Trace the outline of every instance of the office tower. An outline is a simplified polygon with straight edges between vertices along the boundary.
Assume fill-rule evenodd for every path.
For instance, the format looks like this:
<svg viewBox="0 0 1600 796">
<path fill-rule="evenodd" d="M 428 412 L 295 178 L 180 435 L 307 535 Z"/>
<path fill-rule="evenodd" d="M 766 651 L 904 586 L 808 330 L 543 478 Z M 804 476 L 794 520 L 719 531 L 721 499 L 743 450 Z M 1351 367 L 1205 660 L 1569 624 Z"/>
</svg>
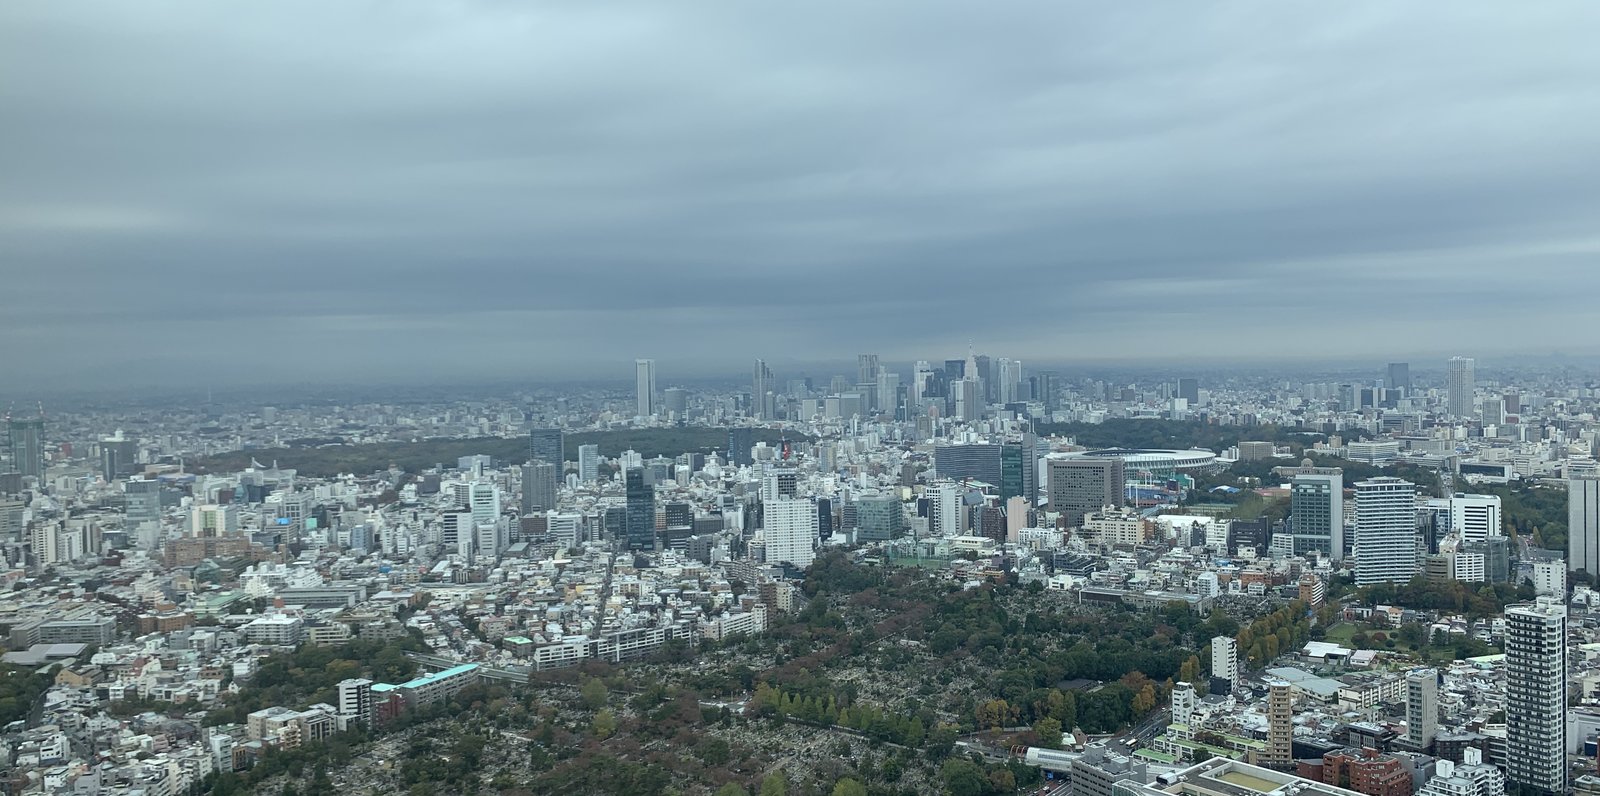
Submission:
<svg viewBox="0 0 1600 796">
<path fill-rule="evenodd" d="M 556 466 L 548 461 L 533 461 L 521 467 L 522 486 L 521 507 L 522 516 L 531 516 L 535 514 L 555 510 L 557 506 L 558 484 Z"/>
<path fill-rule="evenodd" d="M 765 543 L 765 560 L 769 563 L 783 562 L 802 569 L 812 564 L 819 531 L 817 507 L 814 501 L 804 498 L 787 497 L 763 503 L 763 527 L 762 536 Z"/>
<path fill-rule="evenodd" d="M 861 494 L 855 501 L 855 517 L 859 541 L 884 541 L 900 537 L 906 527 L 904 512 L 904 505 L 897 496 L 875 493 Z"/>
<path fill-rule="evenodd" d="M 999 498 L 1004 501 L 1014 497 L 1022 497 L 1030 508 L 1036 503 L 1038 495 L 1037 478 L 1037 442 L 1034 434 L 1026 433 L 1019 439 L 1008 440 L 1000 446 Z"/>
<path fill-rule="evenodd" d="M 1568 546 L 1567 563 L 1571 572 L 1585 571 L 1592 575 L 1600 575 L 1600 475 L 1581 475 L 1568 480 Z"/>
<path fill-rule="evenodd" d="M 558 428 L 536 428 L 529 431 L 529 459 L 533 461 L 543 461 L 556 465 L 558 474 L 563 467 L 565 459 L 564 440 L 564 432 Z"/>
<path fill-rule="evenodd" d="M 973 480 L 999 486 L 1002 474 L 1002 446 L 988 443 L 937 445 L 934 449 L 934 468 L 939 477 L 958 481 Z"/>
<path fill-rule="evenodd" d="M 368 728 L 372 727 L 373 711 L 372 691 L 373 681 L 365 679 L 346 679 L 337 684 L 337 708 L 339 715 Z"/>
<path fill-rule="evenodd" d="M 773 389 L 774 378 L 771 370 L 762 359 L 755 359 L 752 371 L 751 416 L 758 419 L 767 420 L 774 419 L 772 415 L 775 408 L 775 397 L 769 397 Z"/>
<path fill-rule="evenodd" d="M 1496 495 L 1458 494 L 1449 499 L 1451 532 L 1458 534 L 1465 541 L 1478 542 L 1503 535 L 1502 524 L 1502 499 Z"/>
<path fill-rule="evenodd" d="M 893 414 L 901 404 L 899 396 L 900 388 L 900 374 L 886 370 L 881 370 L 878 376 L 876 390 L 876 409 Z"/>
<path fill-rule="evenodd" d="M 191 511 L 191 535 L 195 537 L 212 538 L 237 533 L 240 527 L 238 507 L 234 504 L 206 504 L 194 506 Z"/>
<path fill-rule="evenodd" d="M 44 419 L 9 419 L 8 424 L 8 436 L 12 469 L 24 477 L 42 478 L 44 471 L 44 458 L 43 437 Z"/>
<path fill-rule="evenodd" d="M 1241 675 L 1236 638 L 1228 636 L 1216 636 L 1211 641 L 1211 672 L 1213 679 L 1226 681 L 1228 690 L 1231 691 L 1238 685 Z"/>
<path fill-rule="evenodd" d="M 133 475 L 137 470 L 137 440 L 125 437 L 120 428 L 113 436 L 102 439 L 99 444 L 101 477 L 108 483 L 117 479 Z"/>
<path fill-rule="evenodd" d="M 727 463 L 734 466 L 749 466 L 753 464 L 754 433 L 750 427 L 729 427 L 728 436 L 728 453 Z"/>
<path fill-rule="evenodd" d="M 763 475 L 760 495 L 762 502 L 772 502 L 787 498 L 797 497 L 799 493 L 799 471 L 791 467 L 773 468 Z"/>
<path fill-rule="evenodd" d="M 1533 603 L 1507 606 L 1504 613 L 1505 621 L 1506 720 L 1507 736 L 1506 771 L 1511 782 L 1552 794 L 1566 792 L 1567 753 L 1566 734 L 1567 679 L 1566 610 L 1560 601 L 1541 599 Z"/>
<path fill-rule="evenodd" d="M 980 418 L 984 405 L 980 380 L 965 377 L 953 383 L 952 388 L 955 398 L 955 417 L 960 420 L 972 422 Z"/>
<path fill-rule="evenodd" d="M 914 406 L 920 406 L 930 398 L 938 395 L 937 383 L 940 375 L 934 371 L 930 363 L 926 361 L 917 361 L 914 366 L 912 379 L 909 385 L 908 402 Z"/>
<path fill-rule="evenodd" d="M 1068 527 L 1080 526 L 1085 514 L 1098 511 L 1105 506 L 1122 506 L 1125 494 L 1125 469 L 1120 459 L 1080 457 L 1049 460 L 1047 489 L 1049 510 L 1061 513 L 1066 519 Z"/>
<path fill-rule="evenodd" d="M 676 420 L 683 420 L 687 414 L 687 391 L 682 388 L 673 387 L 666 389 L 663 393 L 663 403 L 665 411 Z"/>
<path fill-rule="evenodd" d="M 1357 586 L 1364 586 L 1382 582 L 1405 583 L 1418 573 L 1418 542 L 1415 491 L 1415 484 L 1398 478 L 1379 477 L 1356 483 L 1356 532 L 1355 545 Z"/>
<path fill-rule="evenodd" d="M 997 401 L 1003 404 L 1016 402 L 1022 400 L 1020 395 L 1023 365 L 1022 361 L 1009 358 L 1001 358 L 998 363 L 997 384 Z"/>
<path fill-rule="evenodd" d="M 1437 732 L 1438 720 L 1437 698 L 1438 672 L 1430 667 L 1410 670 L 1406 675 L 1407 693 L 1407 719 L 1406 740 L 1413 749 L 1419 751 L 1427 750 L 1432 744 Z"/>
<path fill-rule="evenodd" d="M 1267 704 L 1267 714 L 1268 726 L 1266 747 L 1260 754 L 1259 760 L 1262 767 L 1285 770 L 1293 765 L 1292 743 L 1293 729 L 1293 686 L 1288 682 L 1274 678 L 1267 681 L 1269 692 Z"/>
<path fill-rule="evenodd" d="M 1037 385 L 1034 398 L 1042 403 L 1046 412 L 1052 412 L 1059 407 L 1059 375 L 1053 372 L 1044 372 L 1037 375 Z"/>
<path fill-rule="evenodd" d="M 587 483 L 595 483 L 598 479 L 600 459 L 597 444 L 585 444 L 579 446 L 578 455 L 578 473 L 580 481 Z"/>
<path fill-rule="evenodd" d="M 1186 400 L 1191 407 L 1199 405 L 1199 387 L 1197 378 L 1179 378 L 1178 383 L 1177 393 L 1176 397 Z"/>
<path fill-rule="evenodd" d="M 1479 404 L 1478 415 L 1482 426 L 1498 426 L 1504 424 L 1506 414 L 1503 396 L 1495 395 L 1483 399 Z"/>
<path fill-rule="evenodd" d="M 1447 398 L 1446 411 L 1449 416 L 1459 419 L 1469 419 L 1475 417 L 1477 413 L 1474 399 L 1475 391 L 1475 359 L 1457 356 L 1448 360 L 1446 378 Z"/>
<path fill-rule="evenodd" d="M 875 383 L 880 373 L 879 355 L 875 354 L 859 354 L 858 359 L 858 376 L 856 381 L 858 384 Z"/>
<path fill-rule="evenodd" d="M 952 382 L 966 377 L 968 372 L 966 361 L 961 359 L 952 359 L 944 361 L 944 371 L 947 382 Z"/>
<path fill-rule="evenodd" d="M 931 486 L 929 493 L 929 530 L 931 536 L 948 538 L 965 534 L 966 519 L 963 507 L 962 490 L 960 485 L 952 481 L 941 481 Z"/>
<path fill-rule="evenodd" d="M 498 523 L 479 523 L 474 526 L 473 555 L 493 560 L 498 559 L 502 547 L 500 529 Z"/>
<path fill-rule="evenodd" d="M 652 359 L 636 359 L 636 415 L 642 417 L 653 417 L 657 412 L 656 383 L 656 362 Z"/>
<path fill-rule="evenodd" d="M 1388 364 L 1387 371 L 1386 386 L 1391 389 L 1399 390 L 1408 396 L 1412 393 L 1412 384 L 1408 363 L 1397 362 Z"/>
<path fill-rule="evenodd" d="M 1293 477 L 1291 488 L 1291 507 L 1293 550 L 1294 555 L 1304 556 L 1315 551 L 1335 561 L 1343 560 L 1344 542 L 1343 474 L 1298 474 Z"/>
<path fill-rule="evenodd" d="M 475 482 L 468 484 L 468 500 L 467 507 L 472 516 L 475 524 L 493 524 L 498 520 L 500 511 L 500 502 L 498 490 L 492 482 Z"/>
<path fill-rule="evenodd" d="M 159 542 L 161 509 L 160 482 L 155 480 L 133 479 L 124 483 L 125 499 L 125 520 L 130 532 L 130 538 L 136 538 L 141 548 L 153 551 Z"/>
<path fill-rule="evenodd" d="M 988 355 L 969 355 L 967 365 L 967 378 L 977 380 L 980 388 L 980 397 L 986 403 L 993 403 L 997 397 L 998 374 L 993 362 Z"/>
<path fill-rule="evenodd" d="M 631 550 L 653 550 L 655 546 L 655 536 L 654 519 L 655 512 L 654 489 L 647 481 L 645 471 L 642 467 L 632 467 L 625 470 L 626 518 L 626 547 Z"/>
<path fill-rule="evenodd" d="M 1567 594 L 1567 572 L 1565 562 L 1552 553 L 1549 558 L 1539 558 L 1532 561 L 1532 583 L 1536 596 L 1541 595 L 1549 596 L 1559 601 L 1565 601 Z"/>
</svg>

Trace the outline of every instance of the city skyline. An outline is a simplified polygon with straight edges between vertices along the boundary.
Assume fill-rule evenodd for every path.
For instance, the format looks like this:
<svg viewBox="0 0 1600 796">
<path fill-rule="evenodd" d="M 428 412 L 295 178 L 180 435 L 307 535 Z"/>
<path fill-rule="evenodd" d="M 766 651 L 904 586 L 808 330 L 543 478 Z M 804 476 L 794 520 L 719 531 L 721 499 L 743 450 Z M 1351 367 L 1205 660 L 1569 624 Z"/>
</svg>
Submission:
<svg viewBox="0 0 1600 796">
<path fill-rule="evenodd" d="M 887 361 L 961 349 L 972 336 L 1024 362 L 1137 362 L 1200 357 L 1262 362 L 1301 355 L 1304 330 L 1338 317 L 1337 355 L 1383 359 L 1449 347 L 1475 357 L 1597 349 L 1570 333 L 1597 316 L 1559 298 L 1600 288 L 1589 224 L 1597 199 L 1572 187 L 1595 173 L 1583 121 L 1600 116 L 1600 91 L 1587 77 L 1600 60 L 1583 35 L 1600 10 L 1578 3 L 1471 16 L 1384 5 L 1307 9 L 1172 5 L 1158 15 L 1066 3 L 974 18 L 958 9 L 886 4 L 851 9 L 850 32 L 825 22 L 845 10 L 811 6 L 764 15 L 628 4 L 561 10 L 469 3 L 381 15 L 371 7 L 294 4 L 190 9 L 22 2 L 0 9 L 1 64 L 32 77 L 0 88 L 19 122 L 0 131 L 8 177 L 0 198 L 10 266 L 0 301 L 1 366 L 42 386 L 68 388 L 209 378 L 219 384 L 391 380 L 397 371 L 441 381 L 551 372 L 588 379 L 641 354 L 639 336 L 668 331 L 675 344 L 651 355 L 685 364 L 846 355 L 868 338 Z M 274 356 L 239 356 L 267 339 Z M 1466 66 L 1442 53 L 1477 52 Z"/>
</svg>

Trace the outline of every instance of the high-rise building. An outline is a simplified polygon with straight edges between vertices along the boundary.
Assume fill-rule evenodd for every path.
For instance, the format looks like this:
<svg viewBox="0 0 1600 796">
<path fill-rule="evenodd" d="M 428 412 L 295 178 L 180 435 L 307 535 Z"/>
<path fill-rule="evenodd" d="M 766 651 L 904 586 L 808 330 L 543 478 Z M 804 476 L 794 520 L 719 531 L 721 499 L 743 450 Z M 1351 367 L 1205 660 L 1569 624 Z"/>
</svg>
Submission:
<svg viewBox="0 0 1600 796">
<path fill-rule="evenodd" d="M 1080 525 L 1085 514 L 1098 511 L 1105 506 L 1120 506 L 1124 503 L 1126 477 L 1123 463 L 1119 458 L 1050 458 L 1048 466 L 1048 509 L 1063 514 L 1069 527 Z"/>
<path fill-rule="evenodd" d="M 998 363 L 997 386 L 997 401 L 1002 404 L 1013 403 L 1021 400 L 1020 396 L 1022 381 L 1023 364 L 1021 360 L 1006 358 L 1001 358 Z"/>
<path fill-rule="evenodd" d="M 727 463 L 734 466 L 751 466 L 754 462 L 752 451 L 754 444 L 754 436 L 753 431 L 750 427 L 734 426 L 729 428 L 728 437 Z"/>
<path fill-rule="evenodd" d="M 1438 683 L 1438 672 L 1430 667 L 1410 670 L 1406 675 L 1407 693 L 1407 718 L 1406 741 L 1415 751 L 1425 751 L 1431 746 L 1437 733 L 1438 721 L 1437 693 Z"/>
<path fill-rule="evenodd" d="M 855 501 L 855 517 L 859 541 L 884 541 L 900 537 L 906 527 L 903 504 L 897 496 L 875 493 L 861 494 Z"/>
<path fill-rule="evenodd" d="M 212 538 L 237 533 L 240 528 L 238 506 L 231 504 L 213 504 L 195 505 L 191 511 L 191 535 L 195 537 Z"/>
<path fill-rule="evenodd" d="M 529 459 L 535 461 L 545 461 L 555 465 L 559 474 L 565 461 L 564 434 L 560 428 L 536 428 L 529 431 Z"/>
<path fill-rule="evenodd" d="M 522 487 L 521 504 L 521 513 L 524 517 L 550 511 L 557 509 L 558 484 L 556 466 L 548 461 L 533 461 L 521 466 Z"/>
<path fill-rule="evenodd" d="M 1408 363 L 1400 362 L 1388 363 L 1387 370 L 1386 387 L 1395 390 L 1399 390 L 1408 396 L 1412 393 L 1412 383 Z"/>
<path fill-rule="evenodd" d="M 1566 612 L 1560 601 L 1541 599 L 1534 603 L 1507 606 L 1505 610 L 1506 730 L 1506 771 L 1511 781 L 1535 790 L 1555 794 L 1566 793 L 1567 755 L 1566 732 L 1567 679 Z"/>
<path fill-rule="evenodd" d="M 1446 411 L 1449 416 L 1459 419 L 1469 419 L 1477 416 L 1477 406 L 1474 399 L 1475 393 L 1475 359 L 1457 356 L 1448 360 L 1446 379 L 1447 396 Z"/>
<path fill-rule="evenodd" d="M 1395 477 L 1378 477 L 1356 483 L 1356 532 L 1355 545 L 1357 586 L 1363 586 L 1379 583 L 1406 583 L 1419 572 L 1416 494 L 1414 484 Z"/>
<path fill-rule="evenodd" d="M 1451 515 L 1450 524 L 1451 532 L 1459 534 L 1464 541 L 1480 542 L 1488 538 L 1502 536 L 1502 501 L 1500 496 L 1456 493 L 1449 501 Z"/>
<path fill-rule="evenodd" d="M 875 408 L 881 411 L 892 413 L 900 406 L 900 374 L 886 369 L 879 372 L 875 394 L 876 400 Z"/>
<path fill-rule="evenodd" d="M 1567 565 L 1571 572 L 1585 571 L 1592 575 L 1600 575 L 1600 476 L 1585 474 L 1568 480 L 1568 544 Z"/>
<path fill-rule="evenodd" d="M 1199 383 L 1197 378 L 1179 378 L 1176 397 L 1186 400 L 1191 407 L 1199 405 Z"/>
<path fill-rule="evenodd" d="M 857 384 L 876 383 L 880 371 L 879 355 L 875 354 L 859 354 L 858 359 L 858 373 Z"/>
<path fill-rule="evenodd" d="M 981 417 L 984 404 L 981 381 L 973 378 L 964 378 L 958 380 L 951 385 L 955 400 L 955 418 L 970 422 L 977 421 Z"/>
<path fill-rule="evenodd" d="M 1293 686 L 1286 681 L 1274 678 L 1268 680 L 1267 720 L 1268 724 L 1266 747 L 1260 754 L 1259 761 L 1263 767 L 1287 771 L 1294 763 L 1292 750 L 1293 728 Z"/>
<path fill-rule="evenodd" d="M 931 486 L 928 493 L 929 499 L 929 532 L 931 536 L 948 538 L 965 534 L 966 521 L 961 486 L 953 481 L 939 481 Z"/>
<path fill-rule="evenodd" d="M 636 359 L 636 415 L 642 417 L 652 417 L 657 413 L 656 368 L 656 362 L 652 359 Z"/>
<path fill-rule="evenodd" d="M 159 543 L 161 510 L 160 482 L 155 480 L 133 479 L 124 483 L 125 501 L 125 522 L 135 533 L 140 547 L 147 550 L 154 550 Z"/>
<path fill-rule="evenodd" d="M 1044 372 L 1037 374 L 1037 385 L 1034 398 L 1042 403 L 1046 412 L 1051 412 L 1059 408 L 1059 375 L 1053 372 Z"/>
<path fill-rule="evenodd" d="M 126 437 L 119 428 L 115 434 L 100 441 L 99 448 L 102 478 L 108 483 L 117 479 L 131 476 L 138 470 L 137 461 L 138 444 L 136 440 Z"/>
<path fill-rule="evenodd" d="M 982 398 L 985 402 L 992 403 L 997 399 L 997 384 L 998 380 L 994 371 L 993 362 L 988 355 L 981 355 L 969 354 L 967 378 L 976 378 L 980 386 L 980 393 Z"/>
<path fill-rule="evenodd" d="M 1019 439 L 1008 440 L 1000 446 L 999 497 L 1003 502 L 1013 497 L 1023 497 L 1031 509 L 1038 499 L 1037 466 L 1038 460 L 1036 438 L 1032 433 L 1026 433 Z"/>
<path fill-rule="evenodd" d="M 688 393 L 684 388 L 672 387 L 663 391 L 663 403 L 665 411 L 676 420 L 682 421 L 687 415 Z"/>
<path fill-rule="evenodd" d="M 752 371 L 751 414 L 755 418 L 766 420 L 774 419 L 775 397 L 772 393 L 774 388 L 774 375 L 763 359 L 755 359 Z"/>
<path fill-rule="evenodd" d="M 1343 474 L 1296 474 L 1291 483 L 1291 508 L 1293 551 L 1295 555 L 1303 556 L 1315 550 L 1337 562 L 1343 559 L 1344 541 Z"/>
<path fill-rule="evenodd" d="M 494 525 L 499 521 L 500 507 L 500 497 L 498 488 L 491 482 L 471 482 L 468 488 L 468 494 L 469 498 L 468 509 L 472 516 L 475 525 Z"/>
<path fill-rule="evenodd" d="M 643 467 L 630 467 L 625 472 L 626 516 L 626 539 L 628 550 L 653 550 L 655 546 L 655 512 L 654 487 L 647 482 L 646 473 Z"/>
<path fill-rule="evenodd" d="M 763 532 L 766 561 L 770 563 L 783 562 L 799 568 L 808 567 L 813 562 L 815 546 L 819 537 L 819 518 L 816 503 L 809 498 L 786 497 L 776 500 L 763 502 Z"/>
<path fill-rule="evenodd" d="M 1230 691 L 1239 684 L 1241 673 L 1236 638 L 1229 636 L 1216 636 L 1211 641 L 1211 674 L 1214 679 L 1225 680 Z"/>
<path fill-rule="evenodd" d="M 998 486 L 1001 479 L 1001 458 L 1002 446 L 988 443 L 969 443 L 965 444 L 937 445 L 934 449 L 934 467 L 937 474 L 941 477 L 959 481 L 974 480 Z"/>
<path fill-rule="evenodd" d="M 44 472 L 44 452 L 43 441 L 44 419 L 12 419 L 8 421 L 8 439 L 12 469 L 24 477 L 42 477 Z"/>
</svg>

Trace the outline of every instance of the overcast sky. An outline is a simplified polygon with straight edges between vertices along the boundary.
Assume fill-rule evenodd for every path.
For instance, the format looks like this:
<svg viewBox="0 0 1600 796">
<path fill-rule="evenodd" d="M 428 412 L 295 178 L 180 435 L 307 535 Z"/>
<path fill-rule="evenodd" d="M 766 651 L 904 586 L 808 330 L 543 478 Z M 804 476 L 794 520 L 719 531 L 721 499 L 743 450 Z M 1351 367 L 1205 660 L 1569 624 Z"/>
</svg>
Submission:
<svg viewBox="0 0 1600 796">
<path fill-rule="evenodd" d="M 747 373 L 749 358 L 826 361 L 878 350 L 888 362 L 963 356 L 970 338 L 981 352 L 1041 361 L 1390 356 L 1449 351 L 1482 356 L 1600 350 L 1600 3 L 1285 3 L 593 2 L 4 2 L 0 7 L 0 373 L 16 387 L 195 381 L 631 377 L 634 356 L 658 358 L 664 381 L 675 373 Z"/>
</svg>

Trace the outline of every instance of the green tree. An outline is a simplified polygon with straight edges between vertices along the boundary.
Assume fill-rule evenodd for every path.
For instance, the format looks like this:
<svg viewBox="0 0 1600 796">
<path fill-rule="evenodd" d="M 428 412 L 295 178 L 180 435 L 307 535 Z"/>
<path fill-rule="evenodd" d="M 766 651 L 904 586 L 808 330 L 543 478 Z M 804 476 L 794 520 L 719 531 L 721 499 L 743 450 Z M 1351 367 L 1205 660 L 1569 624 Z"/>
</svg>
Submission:
<svg viewBox="0 0 1600 796">
<path fill-rule="evenodd" d="M 1062 738 L 1062 725 L 1058 720 L 1048 717 L 1038 719 L 1033 726 L 1034 732 L 1040 736 L 1041 742 L 1045 747 L 1054 749 L 1060 747 Z"/>
<path fill-rule="evenodd" d="M 598 709 L 606 704 L 609 694 L 608 690 L 604 682 L 598 678 L 590 678 L 581 685 L 580 694 L 583 704 L 592 711 Z"/>
<path fill-rule="evenodd" d="M 715 796 L 749 796 L 747 790 L 736 783 L 730 783 L 725 784 L 716 791 Z"/>
<path fill-rule="evenodd" d="M 605 740 L 615 733 L 617 726 L 616 717 L 610 709 L 602 709 L 597 712 L 593 722 L 593 728 L 596 739 Z"/>
<path fill-rule="evenodd" d="M 848 778 L 844 778 L 837 781 L 832 791 L 832 796 L 867 796 L 867 789 L 863 784 L 853 779 Z"/>
<path fill-rule="evenodd" d="M 766 776 L 762 781 L 759 792 L 759 796 L 787 796 L 789 790 L 787 780 L 782 771 L 774 771 Z"/>
<path fill-rule="evenodd" d="M 940 770 L 940 778 L 949 796 L 982 796 L 989 790 L 989 782 L 980 768 L 970 761 L 955 758 L 945 761 Z"/>
</svg>

